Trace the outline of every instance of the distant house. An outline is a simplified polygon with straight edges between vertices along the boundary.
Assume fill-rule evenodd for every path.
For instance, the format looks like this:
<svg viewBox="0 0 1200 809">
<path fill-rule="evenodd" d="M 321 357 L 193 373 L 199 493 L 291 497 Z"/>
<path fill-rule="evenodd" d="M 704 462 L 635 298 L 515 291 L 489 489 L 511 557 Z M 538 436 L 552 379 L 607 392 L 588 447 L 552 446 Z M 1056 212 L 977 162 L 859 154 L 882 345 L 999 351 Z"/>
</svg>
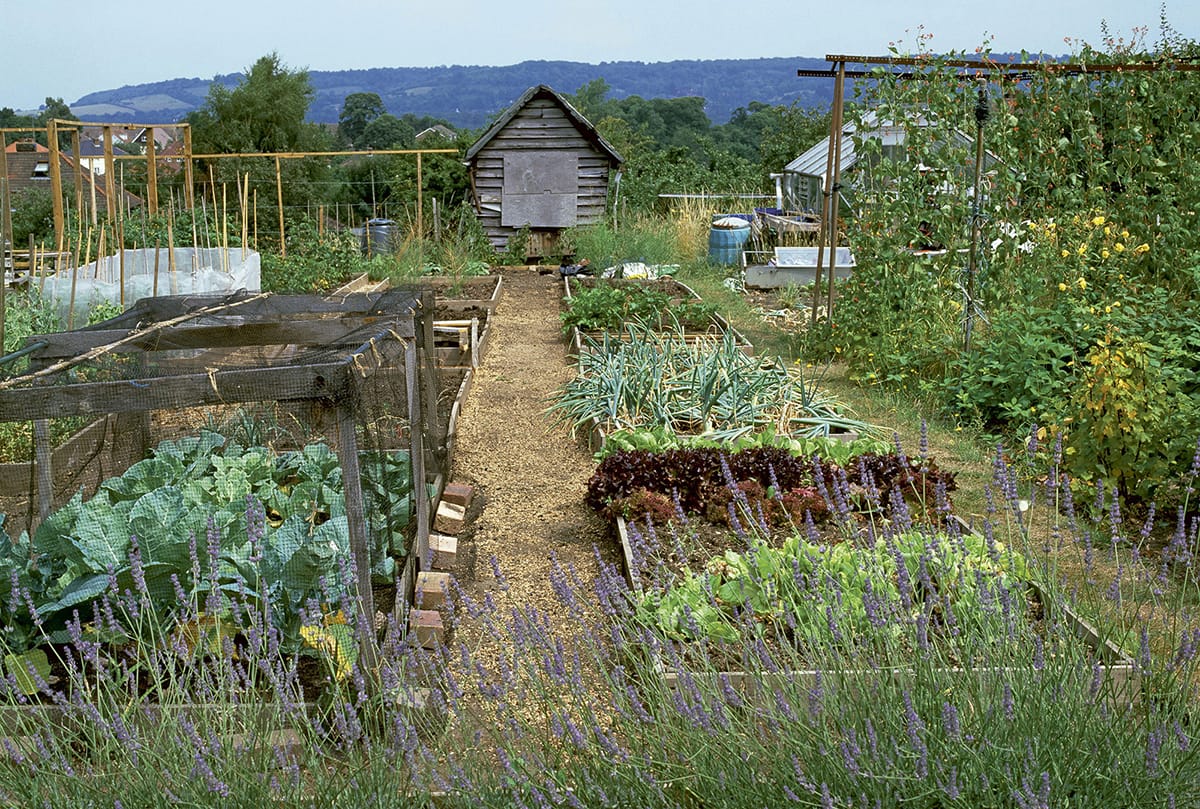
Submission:
<svg viewBox="0 0 1200 809">
<path fill-rule="evenodd" d="M 530 235 L 525 258 L 557 254 L 561 230 L 602 220 L 607 207 L 610 176 L 622 164 L 622 158 L 594 127 L 558 93 L 544 84 L 529 88 L 467 151 L 466 156 L 476 212 L 492 245 L 499 250 L 507 249 L 510 237 L 527 227 Z"/>
<path fill-rule="evenodd" d="M 26 189 L 41 188 L 49 191 L 51 187 L 50 168 L 50 154 L 48 148 L 31 140 L 20 140 L 7 145 L 5 149 L 5 160 L 10 191 L 14 195 Z M 70 197 L 73 192 L 77 170 L 75 162 L 69 154 L 60 153 L 60 174 L 64 195 Z M 106 197 L 106 183 L 102 174 L 93 174 L 85 165 L 79 172 L 82 177 L 85 195 L 90 193 L 89 177 L 94 177 L 97 198 L 103 201 Z M 126 204 L 136 207 L 142 204 L 141 199 L 135 195 L 125 192 Z M 81 163 L 86 160 L 81 156 Z M 81 155 L 83 150 L 81 142 Z"/>
<path fill-rule="evenodd" d="M 434 138 L 439 138 L 448 142 L 454 141 L 458 134 L 454 130 L 443 124 L 436 124 L 423 130 L 415 135 L 415 140 L 419 143 Z"/>
</svg>

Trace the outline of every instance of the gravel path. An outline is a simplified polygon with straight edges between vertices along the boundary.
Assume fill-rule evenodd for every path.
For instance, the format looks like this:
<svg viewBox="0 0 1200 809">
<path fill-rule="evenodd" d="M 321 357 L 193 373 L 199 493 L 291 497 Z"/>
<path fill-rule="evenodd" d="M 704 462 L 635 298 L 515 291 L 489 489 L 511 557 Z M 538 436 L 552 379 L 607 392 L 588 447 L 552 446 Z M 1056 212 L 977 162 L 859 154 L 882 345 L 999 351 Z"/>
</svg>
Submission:
<svg viewBox="0 0 1200 809">
<path fill-rule="evenodd" d="M 564 638 L 573 634 L 549 580 L 552 553 L 564 568 L 573 567 L 578 575 L 580 594 L 589 593 L 597 568 L 593 548 L 599 548 L 606 563 L 617 560 L 616 544 L 603 521 L 584 503 L 586 485 L 594 466 L 583 437 L 573 437 L 565 427 L 554 425 L 545 411 L 553 392 L 573 375 L 573 362 L 560 330 L 562 286 L 556 275 L 539 275 L 534 269 L 506 268 L 500 301 L 491 323 L 491 344 L 461 410 L 450 480 L 471 484 L 477 489 L 469 524 L 459 539 L 459 555 L 453 572 L 459 587 L 478 604 L 489 594 L 497 606 L 496 619 L 503 621 L 513 609 L 536 608 Z M 505 648 L 483 624 L 459 614 L 450 639 L 454 649 L 463 643 L 478 663 L 493 671 Z M 497 561 L 505 581 L 495 579 L 491 558 Z M 478 680 L 474 673 L 461 672 L 464 684 Z"/>
</svg>

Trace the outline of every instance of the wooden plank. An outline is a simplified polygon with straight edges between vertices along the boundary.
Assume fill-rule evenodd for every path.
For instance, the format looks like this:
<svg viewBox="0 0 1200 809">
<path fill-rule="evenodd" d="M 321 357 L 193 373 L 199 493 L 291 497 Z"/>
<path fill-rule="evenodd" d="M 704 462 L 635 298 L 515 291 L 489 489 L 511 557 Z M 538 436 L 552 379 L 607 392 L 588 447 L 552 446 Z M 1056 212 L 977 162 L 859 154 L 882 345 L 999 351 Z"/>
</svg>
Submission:
<svg viewBox="0 0 1200 809">
<path fill-rule="evenodd" d="M 0 421 L 15 421 L 76 416 L 94 416 L 99 414 L 272 400 L 334 399 L 344 394 L 350 373 L 350 362 L 293 367 L 238 369 L 178 376 L 77 384 L 62 386 L 0 390 Z"/>
<path fill-rule="evenodd" d="M 183 325 L 151 333 L 120 346 L 114 353 L 153 352 L 205 348 L 253 347 L 270 345 L 331 346 L 357 346 L 362 344 L 364 335 L 352 335 L 356 330 L 375 324 L 383 325 L 380 318 L 355 318 L 333 320 L 304 320 L 284 322 L 258 322 L 221 325 L 189 326 Z M 34 336 L 29 339 L 29 343 L 46 342 L 47 346 L 30 355 L 39 360 L 49 360 L 72 356 L 123 339 L 132 333 L 126 330 L 105 330 L 86 332 L 68 332 Z M 397 323 L 396 333 L 403 338 L 405 329 L 403 323 Z"/>
</svg>

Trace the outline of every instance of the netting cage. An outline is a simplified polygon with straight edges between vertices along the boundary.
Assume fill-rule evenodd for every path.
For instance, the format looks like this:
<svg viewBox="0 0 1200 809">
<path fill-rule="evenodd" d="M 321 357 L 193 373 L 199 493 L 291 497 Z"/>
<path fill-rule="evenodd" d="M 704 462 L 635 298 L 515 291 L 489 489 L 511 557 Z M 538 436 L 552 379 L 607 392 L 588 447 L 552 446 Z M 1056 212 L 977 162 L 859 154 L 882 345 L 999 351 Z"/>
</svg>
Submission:
<svg viewBox="0 0 1200 809">
<path fill-rule="evenodd" d="M 75 616 L 90 616 L 103 593 L 135 586 L 145 588 L 168 616 L 181 598 L 200 596 L 217 611 L 234 592 L 271 606 L 270 619 L 285 637 L 297 642 L 306 620 L 342 621 L 366 635 L 390 609 L 400 615 L 428 544 L 431 501 L 447 470 L 446 397 L 440 387 L 433 343 L 433 294 L 411 288 L 331 297 L 239 293 L 226 296 L 175 296 L 142 299 L 121 315 L 83 329 L 31 337 L 0 381 L 0 426 L 27 425 L 27 457 L 0 466 L 0 620 L 5 648 L 29 646 L 34 632 L 53 641 Z"/>
</svg>

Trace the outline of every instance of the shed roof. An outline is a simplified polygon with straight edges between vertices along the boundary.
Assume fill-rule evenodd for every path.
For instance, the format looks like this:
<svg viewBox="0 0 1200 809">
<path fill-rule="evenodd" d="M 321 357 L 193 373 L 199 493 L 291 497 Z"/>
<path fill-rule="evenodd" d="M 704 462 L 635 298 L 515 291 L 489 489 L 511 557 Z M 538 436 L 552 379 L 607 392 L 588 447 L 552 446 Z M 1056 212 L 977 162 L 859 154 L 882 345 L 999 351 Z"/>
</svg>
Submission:
<svg viewBox="0 0 1200 809">
<path fill-rule="evenodd" d="M 805 175 L 819 178 L 825 183 L 829 162 L 828 158 L 831 139 L 827 136 L 787 164 L 783 169 L 784 173 Z M 854 135 L 858 128 L 853 121 L 845 123 L 842 130 L 839 175 L 856 165 L 858 157 L 855 150 Z M 898 137 L 902 138 L 903 128 L 889 120 L 880 121 L 873 110 L 863 116 L 864 130 L 871 133 L 879 132 L 885 140 Z M 973 140 L 966 134 L 955 128 L 953 138 L 959 144 L 970 144 Z M 1000 161 L 988 150 L 985 159 L 988 166 Z M 919 113 L 915 118 L 918 126 L 928 126 L 925 116 Z"/>
<path fill-rule="evenodd" d="M 584 116 L 580 113 L 562 96 L 547 85 L 541 84 L 530 88 L 492 124 L 486 132 L 468 149 L 465 158 L 468 163 L 472 162 L 477 154 L 527 105 L 536 98 L 544 98 L 552 101 L 560 107 L 579 132 L 598 150 L 607 155 L 614 165 L 625 162 L 612 145 L 607 142 Z"/>
</svg>

